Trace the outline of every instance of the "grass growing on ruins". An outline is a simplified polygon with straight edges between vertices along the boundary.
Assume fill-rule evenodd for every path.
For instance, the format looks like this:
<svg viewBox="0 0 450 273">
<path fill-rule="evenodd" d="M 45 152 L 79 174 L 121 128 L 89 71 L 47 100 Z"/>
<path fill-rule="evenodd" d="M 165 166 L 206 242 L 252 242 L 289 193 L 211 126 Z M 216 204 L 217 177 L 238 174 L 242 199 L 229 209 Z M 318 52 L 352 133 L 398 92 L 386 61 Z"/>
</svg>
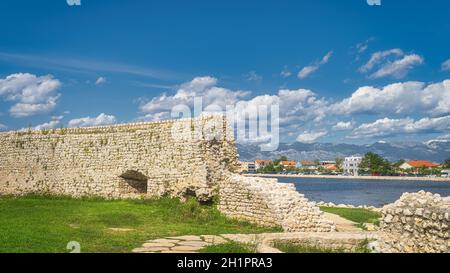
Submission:
<svg viewBox="0 0 450 273">
<path fill-rule="evenodd" d="M 371 210 L 358 208 L 347 208 L 325 207 L 320 207 L 321 210 L 325 212 L 332 213 L 340 216 L 346 219 L 357 223 L 361 225 L 365 223 L 369 223 L 377 225 L 379 224 L 379 219 L 381 218 L 381 214 L 377 212 Z"/>
<path fill-rule="evenodd" d="M 221 214 L 214 205 L 200 205 L 194 200 L 183 203 L 176 199 L 164 198 L 156 200 L 131 200 L 109 201 L 98 199 L 74 199 L 63 197 L 49 197 L 29 196 L 20 198 L 6 197 L 0 197 L 0 252 L 69 252 L 66 248 L 69 242 L 74 241 L 79 242 L 81 246 L 81 252 L 129 252 L 147 240 L 155 239 L 169 236 L 235 233 L 253 233 L 279 231 L 260 227 L 247 223 L 228 219 Z"/>
<path fill-rule="evenodd" d="M 248 253 L 256 253 L 256 246 L 252 244 L 247 244 L 231 241 L 226 243 L 222 244 L 208 246 L 200 250 L 200 253 L 219 253 L 223 254 L 230 253 L 235 253 L 239 254 Z"/>
</svg>

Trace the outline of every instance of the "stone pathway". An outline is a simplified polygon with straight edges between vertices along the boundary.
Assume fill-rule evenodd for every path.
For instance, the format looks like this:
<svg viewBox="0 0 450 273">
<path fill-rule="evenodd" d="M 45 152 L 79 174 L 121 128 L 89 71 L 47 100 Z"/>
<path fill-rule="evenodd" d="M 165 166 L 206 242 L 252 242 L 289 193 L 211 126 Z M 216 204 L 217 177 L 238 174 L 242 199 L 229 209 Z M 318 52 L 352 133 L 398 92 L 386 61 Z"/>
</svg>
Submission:
<svg viewBox="0 0 450 273">
<path fill-rule="evenodd" d="M 318 233 L 280 233 L 258 234 L 233 234 L 211 235 L 200 235 L 202 236 L 190 235 L 164 238 L 146 241 L 142 246 L 133 250 L 132 253 L 197 253 L 206 246 L 222 244 L 233 241 L 240 243 L 257 244 L 257 253 L 280 253 L 281 251 L 270 246 L 270 241 L 278 239 L 292 240 L 309 239 L 313 238 L 318 241 L 327 240 L 361 240 L 365 238 L 373 238 L 375 233 L 366 233 L 356 226 L 355 222 L 350 221 L 335 214 L 328 213 L 324 213 L 325 217 L 335 223 L 338 232 Z"/>
<path fill-rule="evenodd" d="M 281 253 L 281 251 L 273 247 L 271 242 L 279 240 L 284 240 L 292 242 L 297 241 L 314 244 L 319 242 L 336 245 L 342 245 L 353 246 L 358 245 L 358 242 L 368 239 L 374 240 L 378 238 L 377 233 L 369 232 L 359 232 L 331 232 L 323 233 L 311 232 L 289 233 L 244 234 L 232 234 L 214 235 L 188 236 L 168 237 L 154 240 L 150 240 L 146 242 L 140 247 L 133 250 L 132 253 L 197 253 L 203 248 L 207 246 L 221 244 L 233 241 L 240 243 L 252 244 L 256 246 L 255 252 L 260 253 Z"/>
<path fill-rule="evenodd" d="M 169 237 L 158 239 L 146 241 L 141 247 L 137 248 L 132 251 L 134 253 L 196 253 L 203 248 L 210 245 L 217 244 L 222 244 L 228 242 L 228 240 L 221 236 L 211 235 L 206 235 L 198 236 L 186 235 L 188 236 Z"/>
</svg>

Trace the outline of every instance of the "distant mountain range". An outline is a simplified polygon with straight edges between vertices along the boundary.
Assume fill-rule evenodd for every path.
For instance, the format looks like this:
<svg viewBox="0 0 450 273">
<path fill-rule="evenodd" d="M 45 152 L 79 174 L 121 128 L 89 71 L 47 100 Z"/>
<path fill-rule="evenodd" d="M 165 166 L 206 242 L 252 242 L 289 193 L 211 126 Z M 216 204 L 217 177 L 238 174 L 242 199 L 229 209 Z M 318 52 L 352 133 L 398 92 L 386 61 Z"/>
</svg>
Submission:
<svg viewBox="0 0 450 273">
<path fill-rule="evenodd" d="M 249 144 L 238 144 L 237 146 L 241 161 L 253 161 L 257 159 L 274 159 L 286 155 L 289 159 L 298 161 L 303 160 L 333 160 L 337 157 L 344 157 L 354 155 L 363 155 L 369 152 L 377 153 L 390 161 L 395 162 L 401 159 L 410 160 L 426 160 L 441 163 L 450 157 L 450 140 L 433 140 L 425 143 L 415 142 L 379 142 L 368 145 L 342 144 L 322 143 L 313 143 L 309 144 L 296 142 L 288 144 L 286 143 L 280 144 L 278 150 L 271 152 L 261 152 L 259 145 Z"/>
</svg>

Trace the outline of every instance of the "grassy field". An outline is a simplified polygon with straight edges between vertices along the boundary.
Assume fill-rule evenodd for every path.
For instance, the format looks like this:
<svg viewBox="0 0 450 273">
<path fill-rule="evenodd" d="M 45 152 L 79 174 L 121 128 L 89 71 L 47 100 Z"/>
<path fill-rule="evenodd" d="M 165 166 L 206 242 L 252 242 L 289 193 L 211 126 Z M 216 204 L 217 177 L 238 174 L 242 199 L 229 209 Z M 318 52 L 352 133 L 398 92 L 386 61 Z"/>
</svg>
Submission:
<svg viewBox="0 0 450 273">
<path fill-rule="evenodd" d="M 97 199 L 86 199 L 78 200 L 62 197 L 45 197 L 32 196 L 18 198 L 0 197 L 0 252 L 67 252 L 66 247 L 68 242 L 75 241 L 81 243 L 81 252 L 129 252 L 134 248 L 140 246 L 144 241 L 168 236 L 234 233 L 254 233 L 278 231 L 228 219 L 219 213 L 214 205 L 207 206 L 199 205 L 194 199 L 182 204 L 178 199 L 139 200 L 109 201 Z M 112 230 L 117 228 L 126 230 Z"/>
<path fill-rule="evenodd" d="M 355 208 L 345 208 L 325 207 L 320 207 L 321 210 L 325 212 L 332 213 L 340 216 L 344 218 L 362 225 L 362 224 L 367 223 L 378 225 L 381 214 L 377 212 L 375 212 L 371 210 Z"/>
</svg>

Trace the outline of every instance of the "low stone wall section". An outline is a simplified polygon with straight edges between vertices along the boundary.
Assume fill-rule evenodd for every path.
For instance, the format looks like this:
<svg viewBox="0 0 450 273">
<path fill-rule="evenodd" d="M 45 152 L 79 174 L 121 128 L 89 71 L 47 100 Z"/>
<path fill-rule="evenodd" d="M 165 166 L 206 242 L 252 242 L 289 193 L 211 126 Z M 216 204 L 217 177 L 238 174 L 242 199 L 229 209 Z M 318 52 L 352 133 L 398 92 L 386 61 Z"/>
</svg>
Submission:
<svg viewBox="0 0 450 273">
<path fill-rule="evenodd" d="M 294 184 L 279 183 L 277 179 L 272 179 L 253 177 L 247 177 L 230 173 L 223 181 L 220 185 L 219 190 L 220 201 L 219 204 L 219 210 L 229 217 L 237 219 L 246 220 L 264 226 L 281 226 L 285 232 L 328 232 L 335 231 L 336 228 L 333 222 L 325 218 L 323 212 L 296 190 Z"/>
</svg>

